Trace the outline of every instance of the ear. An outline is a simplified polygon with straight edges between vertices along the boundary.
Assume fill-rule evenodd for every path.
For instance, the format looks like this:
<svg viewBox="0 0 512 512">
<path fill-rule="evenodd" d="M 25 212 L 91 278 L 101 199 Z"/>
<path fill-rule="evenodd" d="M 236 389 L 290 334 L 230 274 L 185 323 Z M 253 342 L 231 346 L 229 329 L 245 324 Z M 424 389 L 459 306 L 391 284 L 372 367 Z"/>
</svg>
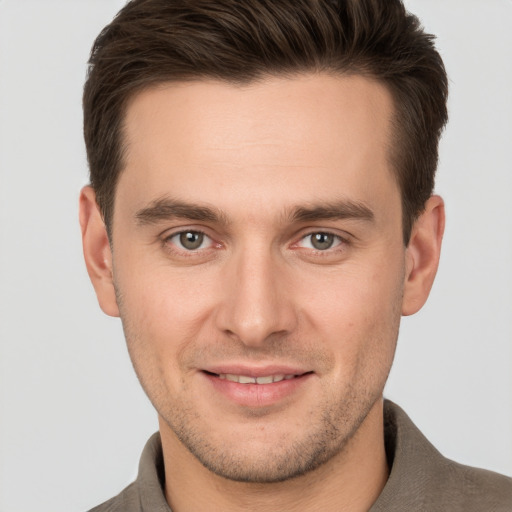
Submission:
<svg viewBox="0 0 512 512">
<path fill-rule="evenodd" d="M 413 226 L 409 243 L 406 252 L 406 270 L 402 311 L 403 316 L 411 315 L 419 311 L 426 301 L 430 292 L 438 267 L 442 240 L 445 224 L 445 214 L 444 203 L 441 197 L 432 195 L 426 203 L 424 212 L 418 217 Z"/>
<path fill-rule="evenodd" d="M 83 251 L 88 274 L 95 289 L 100 307 L 108 316 L 119 316 L 113 281 L 112 262 L 112 254 L 105 225 L 96 200 L 95 193 L 91 186 L 86 186 L 81 191 L 79 203 L 79 217 L 82 234 Z"/>
</svg>

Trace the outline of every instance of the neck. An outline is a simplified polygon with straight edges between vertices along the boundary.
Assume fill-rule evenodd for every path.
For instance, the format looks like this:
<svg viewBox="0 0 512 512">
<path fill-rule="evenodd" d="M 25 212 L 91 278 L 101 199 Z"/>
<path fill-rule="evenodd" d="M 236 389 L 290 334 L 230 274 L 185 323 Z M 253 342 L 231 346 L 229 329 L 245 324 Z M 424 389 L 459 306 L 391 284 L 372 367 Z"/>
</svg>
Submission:
<svg viewBox="0 0 512 512">
<path fill-rule="evenodd" d="M 387 465 L 384 442 L 383 403 L 382 398 L 376 402 L 356 433 L 347 443 L 343 450 L 318 468 L 299 477 L 278 483 L 262 484 L 236 482 L 219 476 L 206 469 L 179 441 L 161 418 L 160 424 L 165 470 L 165 489 L 166 499 L 174 512 L 189 512 L 199 510 L 208 510 L 212 512 L 229 512 L 269 510 L 305 511 L 367 511 L 376 500 L 385 485 L 389 473 Z"/>
</svg>

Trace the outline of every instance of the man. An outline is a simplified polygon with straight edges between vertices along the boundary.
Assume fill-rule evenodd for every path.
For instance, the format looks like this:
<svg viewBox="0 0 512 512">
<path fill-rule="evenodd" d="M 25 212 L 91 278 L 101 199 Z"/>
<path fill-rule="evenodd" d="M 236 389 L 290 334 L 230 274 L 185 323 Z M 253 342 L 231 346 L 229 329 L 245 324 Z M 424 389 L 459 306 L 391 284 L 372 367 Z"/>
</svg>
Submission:
<svg viewBox="0 0 512 512">
<path fill-rule="evenodd" d="M 80 216 L 87 267 L 103 312 L 122 319 L 128 347 L 138 378 L 159 414 L 160 431 L 145 446 L 137 481 L 115 498 L 94 510 L 327 510 L 512 510 L 512 480 L 499 475 L 458 465 L 441 457 L 397 406 L 382 399 L 383 388 L 392 363 L 401 315 L 412 315 L 424 305 L 436 274 L 444 226 L 444 206 L 441 197 L 432 195 L 439 137 L 446 122 L 447 82 L 443 64 L 429 37 L 399 2 L 291 0 L 268 1 L 131 1 L 95 41 L 84 95 L 85 135 L 92 183 L 82 191 Z"/>
</svg>

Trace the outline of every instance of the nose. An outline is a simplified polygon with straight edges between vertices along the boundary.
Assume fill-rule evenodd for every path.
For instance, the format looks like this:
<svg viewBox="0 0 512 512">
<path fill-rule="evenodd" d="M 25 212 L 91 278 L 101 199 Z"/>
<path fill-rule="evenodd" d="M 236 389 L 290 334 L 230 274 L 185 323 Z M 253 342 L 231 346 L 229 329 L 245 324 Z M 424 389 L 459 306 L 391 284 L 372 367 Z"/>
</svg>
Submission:
<svg viewBox="0 0 512 512">
<path fill-rule="evenodd" d="M 224 279 L 226 286 L 222 295 L 223 299 L 219 305 L 216 317 L 218 328 L 230 336 L 235 338 L 248 347 L 257 348 L 263 346 L 271 340 L 283 337 L 290 333 L 297 327 L 297 317 L 292 298 L 293 294 L 293 283 L 288 282 L 290 277 L 284 268 L 284 264 L 268 250 L 241 251 L 226 263 Z"/>
</svg>

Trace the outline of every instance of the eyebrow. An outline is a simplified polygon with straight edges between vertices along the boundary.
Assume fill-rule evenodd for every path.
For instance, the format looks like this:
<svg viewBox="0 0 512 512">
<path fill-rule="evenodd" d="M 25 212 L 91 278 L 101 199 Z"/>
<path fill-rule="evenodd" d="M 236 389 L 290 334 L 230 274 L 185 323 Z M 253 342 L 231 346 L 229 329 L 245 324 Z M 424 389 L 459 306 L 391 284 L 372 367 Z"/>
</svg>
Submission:
<svg viewBox="0 0 512 512">
<path fill-rule="evenodd" d="M 221 211 L 207 206 L 188 203 L 180 200 L 164 197 L 151 202 L 148 206 L 136 211 L 135 218 L 140 226 L 155 224 L 161 221 L 176 218 L 202 222 L 218 223 L 224 225 L 229 225 L 228 217 Z M 285 218 L 293 222 L 310 222 L 324 220 L 336 220 L 351 219 L 369 221 L 374 221 L 374 213 L 369 207 L 362 203 L 349 200 L 341 200 L 333 202 L 323 202 L 317 205 L 303 206 L 292 208 Z"/>
<path fill-rule="evenodd" d="M 338 220 L 351 219 L 369 221 L 374 221 L 374 214 L 372 210 L 363 203 L 349 200 L 340 200 L 340 201 L 324 203 L 317 205 L 312 205 L 309 207 L 299 207 L 293 210 L 290 217 L 297 222 L 307 222 L 323 220 Z"/>
<path fill-rule="evenodd" d="M 227 219 L 223 213 L 210 207 L 197 205 L 166 197 L 158 199 L 152 202 L 147 206 L 137 211 L 135 215 L 138 224 L 143 225 L 148 225 L 157 223 L 163 220 L 168 220 L 174 218 L 178 218 L 202 222 L 206 222 L 228 224 Z"/>
</svg>

